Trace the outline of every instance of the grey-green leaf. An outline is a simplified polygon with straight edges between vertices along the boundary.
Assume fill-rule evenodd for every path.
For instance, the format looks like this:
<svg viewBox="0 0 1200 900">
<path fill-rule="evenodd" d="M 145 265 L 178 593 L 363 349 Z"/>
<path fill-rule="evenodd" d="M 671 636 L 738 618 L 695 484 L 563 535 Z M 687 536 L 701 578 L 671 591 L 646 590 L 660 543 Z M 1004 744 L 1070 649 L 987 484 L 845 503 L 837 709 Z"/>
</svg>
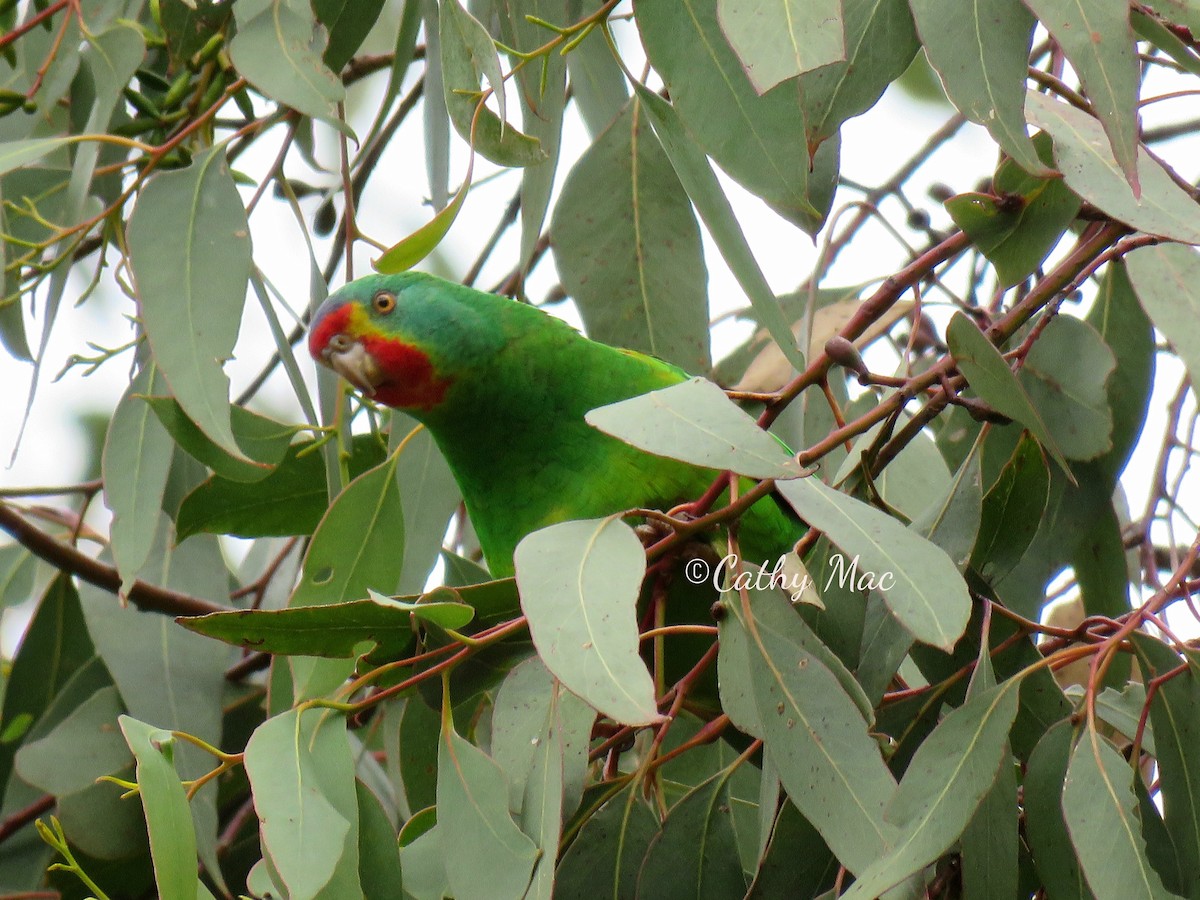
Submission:
<svg viewBox="0 0 1200 900">
<path fill-rule="evenodd" d="M 778 482 L 776 488 L 807 523 L 825 533 L 850 559 L 844 559 L 843 575 L 854 579 L 857 586 L 878 588 L 896 619 L 918 640 L 950 651 L 965 628 L 972 608 L 965 582 L 946 552 L 888 515 L 845 494 L 828 487 L 814 477 Z"/>
<path fill-rule="evenodd" d="M 564 287 L 576 301 L 590 337 L 603 342 L 648 353 L 693 372 L 705 372 L 711 367 L 708 324 L 707 275 L 699 227 L 687 196 L 656 136 L 648 125 L 640 102 L 636 98 L 580 158 L 568 176 L 555 210 L 550 232 L 555 260 Z"/>
<path fill-rule="evenodd" d="M 1126 256 L 1128 272 L 1139 301 L 1156 328 L 1161 331 L 1183 361 L 1194 385 L 1200 385 L 1200 346 L 1196 339 L 1196 326 L 1200 319 L 1200 257 L 1194 248 L 1171 244 L 1138 248 Z"/>
<path fill-rule="evenodd" d="M 446 863 L 450 886 L 458 900 L 520 900 L 525 894 L 538 853 L 535 845 L 513 822 L 508 810 L 508 790 L 504 773 L 484 752 L 444 725 L 439 751 L 437 791 L 438 827 L 447 846 L 470 851 L 473 858 L 448 859 Z M 488 865 L 478 865 L 475 860 L 486 860 Z"/>
<path fill-rule="evenodd" d="M 985 127 L 1005 152 L 1031 174 L 1046 175 L 1050 171 L 1041 161 L 1027 133 L 1024 112 L 1026 74 L 1035 21 L 1019 0 L 911 0 L 910 7 L 930 65 L 937 71 L 948 96 L 958 109 L 970 120 Z"/>
<path fill-rule="evenodd" d="M 898 884 L 938 858 L 965 831 L 981 801 L 993 785 L 1002 762 L 1008 759 L 1007 736 L 1017 712 L 1019 680 L 1013 679 L 978 694 L 947 715 L 917 751 L 887 808 L 886 819 L 901 832 L 888 854 L 872 864 L 844 896 L 846 900 L 867 900 Z"/>
<path fill-rule="evenodd" d="M 1054 158 L 1067 184 L 1073 191 L 1111 216 L 1141 231 L 1189 243 L 1200 243 L 1196 201 L 1177 185 L 1161 165 L 1139 147 L 1137 157 L 1137 173 L 1141 191 L 1140 196 L 1134 194 L 1114 156 L 1103 129 L 1095 118 L 1065 103 L 1058 102 L 1038 93 L 1029 93 L 1027 97 L 1027 114 L 1030 121 L 1047 131 L 1054 138 Z"/>
<path fill-rule="evenodd" d="M 119 720 L 122 731 L 137 760 L 136 775 L 148 832 L 157 888 L 161 897 L 193 898 L 202 887 L 198 881 L 196 869 L 196 838 L 185 791 L 173 763 L 175 739 L 170 731 L 154 727 L 127 716 L 121 716 Z"/>
<path fill-rule="evenodd" d="M 1172 897 L 1147 859 L 1146 846 L 1137 812 L 1137 802 L 1130 779 L 1136 776 L 1122 755 L 1104 738 L 1087 729 L 1074 747 L 1062 792 L 1062 806 L 1065 820 L 1088 884 L 1098 900 L 1122 900 L 1133 897 L 1161 900 Z"/>
<path fill-rule="evenodd" d="M 534 644 L 547 667 L 565 686 L 605 714 L 624 724 L 644 725 L 659 721 L 653 682 L 639 654 L 636 602 L 645 568 L 645 550 L 631 528 L 614 518 L 559 523 L 530 534 L 518 544 L 514 557 L 518 587 Z"/>
<path fill-rule="evenodd" d="M 728 470 L 754 478 L 796 478 L 804 472 L 781 442 L 758 427 L 752 418 L 731 401 L 719 387 L 705 379 L 694 378 L 679 384 L 592 410 L 584 416 L 589 424 L 627 443 L 651 453 L 718 470 Z"/>
<path fill-rule="evenodd" d="M 772 0 L 766 3 L 747 0 L 718 0 L 718 17 L 725 36 L 738 55 L 749 78 L 760 95 L 787 79 L 845 58 L 845 45 L 841 18 L 842 8 L 841 0 Z"/>
<path fill-rule="evenodd" d="M 956 364 L 978 396 L 999 412 L 1027 427 L 1070 477 L 1070 470 L 1065 458 L 1031 400 L 1005 360 L 997 349 L 965 314 L 957 312 L 947 328 L 947 341 Z"/>
<path fill-rule="evenodd" d="M 1140 72 L 1129 16 L 1131 7 L 1123 0 L 1023 0 L 1055 40 L 1075 70 L 1108 138 L 1116 160 L 1136 195 L 1139 189 L 1138 139 L 1139 125 L 1137 107 Z"/>
<path fill-rule="evenodd" d="M 319 51 L 313 47 L 312 39 L 316 23 L 311 5 L 303 0 L 258 0 L 251 3 L 238 3 L 234 8 L 238 28 L 229 48 L 230 57 L 238 72 L 265 95 L 304 114 L 341 127 L 333 111 L 334 104 L 345 98 L 343 84 L 325 64 Z"/>
<path fill-rule="evenodd" d="M 222 368 L 236 342 L 250 271 L 250 240 L 245 210 L 226 164 L 223 145 L 197 156 L 189 168 L 159 174 L 143 189 L 128 225 L 128 245 L 142 320 L 157 366 L 188 417 L 215 443 L 233 457 L 252 464 L 238 445 L 230 424 L 229 381 Z"/>
</svg>

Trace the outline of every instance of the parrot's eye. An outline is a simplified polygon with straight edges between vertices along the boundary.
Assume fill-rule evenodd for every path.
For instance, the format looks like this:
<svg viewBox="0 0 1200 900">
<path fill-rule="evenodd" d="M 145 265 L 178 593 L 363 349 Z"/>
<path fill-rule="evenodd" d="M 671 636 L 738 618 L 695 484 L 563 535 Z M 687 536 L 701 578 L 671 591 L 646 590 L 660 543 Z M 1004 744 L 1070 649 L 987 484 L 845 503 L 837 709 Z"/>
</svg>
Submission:
<svg viewBox="0 0 1200 900">
<path fill-rule="evenodd" d="M 396 307 L 396 298 L 392 293 L 385 291 L 380 291 L 373 297 L 372 302 L 373 309 L 378 313 L 383 314 L 389 313 Z"/>
</svg>

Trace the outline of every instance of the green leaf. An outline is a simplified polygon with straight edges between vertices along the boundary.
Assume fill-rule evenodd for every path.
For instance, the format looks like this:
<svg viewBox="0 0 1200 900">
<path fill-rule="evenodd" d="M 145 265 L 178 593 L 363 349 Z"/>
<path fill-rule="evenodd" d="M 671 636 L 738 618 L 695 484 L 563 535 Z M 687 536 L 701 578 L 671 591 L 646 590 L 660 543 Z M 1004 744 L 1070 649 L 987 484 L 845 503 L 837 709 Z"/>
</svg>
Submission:
<svg viewBox="0 0 1200 900">
<path fill-rule="evenodd" d="M 826 534 L 850 559 L 842 558 L 836 576 L 843 585 L 853 581 L 856 589 L 871 587 L 879 590 L 893 615 L 918 640 L 950 651 L 966 626 L 972 605 L 964 581 L 949 556 L 940 548 L 903 526 L 899 521 L 810 477 L 777 482 L 776 489 L 806 522 Z"/>
<path fill-rule="evenodd" d="M 1011 760 L 1003 760 L 992 787 L 983 800 L 962 836 L 962 854 L 964 894 L 983 900 L 1010 900 L 1019 895 L 1018 834 L 1019 821 L 1018 788 L 1015 768 Z"/>
<path fill-rule="evenodd" d="M 192 631 L 249 649 L 273 654 L 346 658 L 356 656 L 364 642 L 375 646 L 370 655 L 373 660 L 398 659 L 411 645 L 414 639 L 411 616 L 425 619 L 443 627 L 460 628 L 473 618 L 474 612 L 468 601 L 424 601 L 420 595 L 404 600 L 393 599 L 368 590 L 372 599 L 356 599 L 331 605 L 303 606 L 277 610 L 240 610 L 178 619 L 179 624 Z M 477 592 L 493 590 L 493 582 L 475 589 L 465 588 L 453 592 L 443 588 L 428 596 L 436 596 L 440 592 L 466 598 Z"/>
<path fill-rule="evenodd" d="M 1189 654 L 1187 669 L 1159 682 L 1150 703 L 1150 723 L 1153 729 L 1153 748 L 1157 760 L 1164 820 L 1179 859 L 1179 869 L 1184 879 L 1182 894 L 1193 896 L 1200 881 L 1200 739 L 1200 685 L 1194 656 Z M 1183 661 L 1173 649 L 1146 634 L 1137 631 L 1132 637 L 1139 662 L 1148 676 L 1157 680 L 1176 669 Z M 1143 746 L 1150 750 L 1151 744 L 1143 739 Z"/>
<path fill-rule="evenodd" d="M 1070 478 L 1071 474 L 1065 458 L 1026 392 L 999 351 L 965 314 L 957 312 L 947 328 L 946 339 L 956 364 L 976 394 L 1000 413 L 1018 422 L 1030 431 Z"/>
<path fill-rule="evenodd" d="M 552 760 L 546 753 L 554 756 L 553 764 L 562 772 L 560 791 L 563 810 L 569 816 L 578 805 L 583 794 L 592 726 L 596 716 L 595 711 L 556 681 L 538 657 L 534 656 L 520 663 L 507 674 L 496 695 L 492 714 L 491 749 L 493 757 L 507 775 L 510 788 L 509 808 L 533 811 L 525 799 L 532 794 L 545 794 L 532 783 Z M 546 749 L 547 741 L 556 745 L 553 750 Z M 552 859 L 556 854 L 556 849 L 548 852 Z"/>
<path fill-rule="evenodd" d="M 750 687 L 764 741 L 790 799 L 819 831 L 845 865 L 853 871 L 861 871 L 886 848 L 888 837 L 883 821 L 883 810 L 895 786 L 858 706 L 819 655 L 808 652 L 793 636 L 764 624 L 743 622 L 737 603 L 730 603 L 721 625 L 722 652 L 726 636 L 742 630 L 739 640 L 747 649 Z"/>
<path fill-rule="evenodd" d="M 39 138 L 4 142 L 0 144 L 0 174 L 6 173 L 40 159 L 54 150 L 69 144 L 71 140 L 67 138 L 56 137 L 54 138 Z"/>
<path fill-rule="evenodd" d="M 722 30 L 739 57 L 751 82 L 760 95 L 786 80 L 808 71 L 845 59 L 845 46 L 842 25 L 840 0 L 819 0 L 813 3 L 802 0 L 774 0 L 768 4 L 751 3 L 746 0 L 718 0 L 718 15 Z"/>
<path fill-rule="evenodd" d="M 173 440 L 194 458 L 224 478 L 239 482 L 254 482 L 266 477 L 283 459 L 295 431 L 292 427 L 237 406 L 230 406 L 231 427 L 238 446 L 251 462 L 246 464 L 240 457 L 231 455 L 207 437 L 186 415 L 177 401 L 169 397 L 146 396 L 145 400 Z"/>
<path fill-rule="evenodd" d="M 960 837 L 970 823 L 980 803 L 992 787 L 1002 763 L 1008 758 L 1007 736 L 1017 712 L 1019 680 L 1013 679 L 980 693 L 947 715 L 918 749 L 887 808 L 886 820 L 900 830 L 888 854 L 872 863 L 844 896 L 848 900 L 867 900 L 900 883 L 935 860 Z"/>
<path fill-rule="evenodd" d="M 556 899 L 561 900 L 592 900 L 599 896 L 617 898 L 636 897 L 638 874 L 648 846 L 659 829 L 659 819 L 640 798 L 640 790 L 638 784 L 632 784 L 606 802 L 584 822 L 574 840 L 563 855 L 556 874 Z"/>
<path fill-rule="evenodd" d="M 400 418 L 402 414 L 397 411 L 393 414 L 390 442 L 395 450 L 403 442 L 404 448 L 400 455 L 396 477 L 399 486 L 405 524 L 404 565 L 399 586 L 400 593 L 409 594 L 422 592 L 439 557 L 449 522 L 461 503 L 461 492 L 448 465 L 428 430 L 424 428 L 405 434 Z"/>
<path fill-rule="evenodd" d="M 920 46 L 918 42 L 907 0 L 842 0 L 845 41 L 845 59 L 800 76 L 798 83 L 804 107 L 807 144 L 810 153 L 815 155 L 820 145 L 833 139 L 845 121 L 867 111 L 879 100 L 885 89 L 909 67 Z"/>
<path fill-rule="evenodd" d="M 1060 314 L 1050 321 L 1029 352 L 1018 378 L 1063 454 L 1071 459 L 1094 459 L 1111 449 L 1112 416 L 1107 400 L 1106 383 L 1117 365 L 1114 355 L 1091 325 L 1078 318 Z"/>
<path fill-rule="evenodd" d="M 1035 21 L 1019 0 L 912 0 L 910 7 L 929 63 L 938 73 L 949 98 L 968 119 L 985 127 L 1004 151 L 1031 174 L 1047 175 L 1051 172 L 1041 161 L 1026 131 L 1024 111 L 1024 87 Z"/>
<path fill-rule="evenodd" d="M 690 791 L 672 807 L 644 859 L 638 879 L 638 898 L 710 898 L 743 896 L 748 888 L 739 858 L 732 817 L 732 800 L 729 793 L 729 770 L 717 774 Z"/>
<path fill-rule="evenodd" d="M 115 773 L 131 763 L 130 751 L 113 727 L 123 710 L 117 689 L 110 685 L 94 692 L 44 735 L 36 738 L 32 735 L 16 754 L 15 769 L 21 779 L 42 790 L 60 797 L 76 793 L 92 786 L 97 778 Z"/>
<path fill-rule="evenodd" d="M 790 328 L 774 295 L 759 266 L 729 203 L 706 158 L 686 132 L 673 107 L 655 93 L 634 82 L 634 89 L 646 110 L 656 133 L 689 197 L 749 301 L 756 317 L 776 342 L 790 363 L 797 369 L 804 369 L 803 357 L 797 348 Z M 815 222 L 813 231 L 820 226 Z"/>
<path fill-rule="evenodd" d="M 234 10 L 238 28 L 229 46 L 230 57 L 238 72 L 267 97 L 311 117 L 320 119 L 338 128 L 344 128 L 334 113 L 334 105 L 344 99 L 345 91 L 341 81 L 323 62 L 320 51 L 312 44 L 315 22 L 312 8 L 306 0 L 254 0 L 236 4 Z"/>
<path fill-rule="evenodd" d="M 253 793 L 263 848 L 292 897 L 316 898 L 331 882 L 341 861 L 348 852 L 357 857 L 357 817 L 352 754 L 343 718 L 314 708 L 304 713 L 294 709 L 269 719 L 255 730 L 245 748 L 244 765 Z M 354 896 L 361 896 L 361 889 L 356 882 Z M 332 890 L 325 896 L 338 896 Z"/>
<path fill-rule="evenodd" d="M 129 260 L 133 271 L 143 324 L 157 365 L 187 416 L 216 444 L 233 457 L 252 465 L 239 446 L 230 424 L 229 383 L 221 364 L 233 354 L 250 272 L 250 241 L 245 209 L 226 165 L 223 145 L 197 156 L 189 168 L 161 173 L 142 190 L 128 225 Z"/>
<path fill-rule="evenodd" d="M 1167 20 L 1184 26 L 1195 32 L 1200 32 L 1200 8 L 1194 0 L 1147 0 L 1145 6 L 1153 10 Z"/>
<path fill-rule="evenodd" d="M 486 29 L 454 0 L 446 0 L 440 4 L 439 22 L 441 62 L 446 106 L 456 130 L 484 157 L 502 166 L 524 166 L 537 163 L 547 158 L 539 141 L 519 131 L 504 121 L 505 111 L 503 78 L 493 42 Z M 487 80 L 494 93 L 500 115 L 485 107 L 476 114 L 479 100 L 481 75 Z"/>
<path fill-rule="evenodd" d="M 1074 69 L 1094 110 L 1107 135 L 1114 155 L 1135 195 L 1139 189 L 1138 137 L 1139 125 L 1137 110 L 1140 74 L 1135 45 L 1129 21 L 1129 5 L 1121 0 L 1023 0 L 1054 39 Z"/>
<path fill-rule="evenodd" d="M 816 897 L 832 886 L 840 867 L 818 832 L 801 815 L 793 804 L 784 802 L 780 807 L 769 832 L 769 840 L 755 874 L 747 900 L 771 900 L 782 897 Z"/>
<path fill-rule="evenodd" d="M 1195 249 L 1174 244 L 1137 248 L 1125 257 L 1128 274 L 1141 305 L 1157 329 L 1161 331 L 1185 365 L 1193 384 L 1200 384 L 1200 348 L 1195 339 L 1196 322 L 1200 320 L 1200 258 Z"/>
<path fill-rule="evenodd" d="M 983 496 L 978 453 L 970 455 L 959 467 L 940 500 L 929 505 L 924 514 L 913 522 L 912 529 L 944 550 L 962 571 L 969 562 L 981 525 Z"/>
<path fill-rule="evenodd" d="M 1001 286 L 1009 287 L 1024 281 L 1038 268 L 1057 244 L 1078 212 L 1080 201 L 1059 179 L 1032 180 L 1028 178 L 1013 191 L 1002 187 L 1005 167 L 1018 171 L 1012 160 L 1006 160 L 997 172 L 994 188 L 1001 196 L 972 193 L 961 194 L 946 201 L 945 206 L 957 225 L 965 231 L 994 266 Z"/>
<path fill-rule="evenodd" d="M 474 857 L 487 860 L 487 866 L 476 865 L 469 859 L 447 859 L 447 870 L 451 889 L 458 900 L 519 900 L 525 895 L 538 854 L 535 844 L 514 823 L 508 809 L 508 789 L 504 773 L 484 752 L 456 733 L 447 720 L 444 724 L 439 748 L 437 789 L 438 825 L 443 840 L 449 847 L 468 848 Z"/>
<path fill-rule="evenodd" d="M 313 451 L 314 442 L 306 441 L 289 446 L 280 464 L 263 479 L 249 484 L 214 475 L 191 491 L 183 500 L 177 515 L 178 540 L 204 532 L 251 538 L 273 536 L 308 535 L 315 530 L 328 506 L 328 494 L 324 478 L 324 465 L 321 455 Z M 353 438 L 349 467 L 351 477 L 356 477 L 383 462 L 384 452 L 379 440 L 374 435 L 360 435 Z"/>
<path fill-rule="evenodd" d="M 383 463 L 353 480 L 335 499 L 315 532 L 304 558 L 300 579 L 288 602 L 291 608 L 337 604 L 362 598 L 371 588 L 390 594 L 398 583 L 403 563 L 404 529 L 402 507 L 395 479 L 397 456 L 393 456 Z M 318 696 L 337 687 L 349 673 L 350 664 L 312 661 L 293 657 L 291 666 L 298 697 Z"/>
<path fill-rule="evenodd" d="M 804 471 L 779 440 L 763 430 L 715 384 L 702 378 L 693 378 L 685 382 L 589 411 L 584 418 L 590 425 L 631 445 L 651 453 L 718 470 L 728 470 L 754 478 L 798 478 Z"/>
<path fill-rule="evenodd" d="M 134 379 L 114 410 L 106 435 L 101 464 L 104 483 L 104 501 L 113 515 L 110 531 L 110 542 L 115 562 L 122 577 L 121 591 L 127 591 L 149 556 L 172 460 L 173 447 L 171 438 L 155 416 L 148 404 L 138 396 L 149 393 L 156 375 L 152 370 L 142 370 Z"/>
<path fill-rule="evenodd" d="M 705 372 L 711 367 L 707 304 L 707 275 L 699 228 L 690 203 L 665 153 L 647 123 L 640 103 L 635 99 L 582 156 L 568 175 L 557 204 L 550 232 L 556 265 L 566 290 L 576 301 L 590 337 L 609 344 L 648 353 L 692 372 Z"/>
<path fill-rule="evenodd" d="M 318 0 L 314 0 L 313 7 L 317 17 L 328 32 L 328 41 L 323 58 L 326 65 L 333 72 L 338 73 L 361 46 L 378 18 L 386 0 Z"/>
<path fill-rule="evenodd" d="M 626 105 L 629 95 L 624 74 L 604 40 L 601 32 L 597 30 L 567 55 L 566 60 L 573 100 L 587 127 L 589 134 L 594 138 L 604 131 Z M 568 21 L 578 21 L 584 14 L 584 0 L 568 0 Z"/>
<path fill-rule="evenodd" d="M 613 518 L 555 524 L 526 536 L 518 545 L 514 556 L 517 582 L 533 641 L 545 665 L 568 688 L 598 710 L 623 724 L 644 725 L 660 721 L 652 680 L 639 654 L 636 603 L 645 569 L 645 550 L 630 527 Z"/>
<path fill-rule="evenodd" d="M 439 244 L 448 232 L 461 209 L 470 188 L 470 169 L 468 176 L 454 196 L 430 221 L 385 251 L 372 265 L 379 273 L 390 274 L 406 271 L 430 254 Z"/>
<path fill-rule="evenodd" d="M 1044 129 L 1054 138 L 1054 158 L 1067 184 L 1074 192 L 1106 213 L 1138 230 L 1187 243 L 1200 243 L 1200 227 L 1196 219 L 1196 202 L 1175 183 L 1163 167 L 1143 150 L 1138 150 L 1137 175 L 1141 190 L 1140 196 L 1135 195 L 1115 159 L 1102 127 L 1093 117 L 1064 103 L 1057 102 L 1037 93 L 1027 95 L 1027 114 L 1031 122 Z"/>
<path fill-rule="evenodd" d="M 355 786 L 359 816 L 358 831 L 359 872 L 365 900 L 389 900 L 402 882 L 402 873 L 395 829 L 379 798 L 360 780 L 356 779 Z"/>
<path fill-rule="evenodd" d="M 94 656 L 94 651 L 80 608 L 79 597 L 70 578 L 60 574 L 46 590 L 27 628 L 7 676 L 0 715 L 0 795 L 8 784 L 14 757 L 35 724 L 75 673 Z"/>
<path fill-rule="evenodd" d="M 196 869 L 196 838 L 186 794 L 174 764 L 175 736 L 169 731 L 145 724 L 129 716 L 120 716 L 119 721 L 122 732 L 137 760 L 136 777 L 147 826 L 154 865 L 155 879 L 160 897 L 195 897 L 198 890 L 205 890 L 198 880 Z"/>
<path fill-rule="evenodd" d="M 838 151 L 835 145 L 811 161 L 805 135 L 806 98 L 792 81 L 760 96 L 737 55 L 730 47 L 718 21 L 718 0 L 681 0 L 671 3 L 641 1 L 634 5 L 639 29 L 648 57 L 669 88 L 671 104 L 656 98 L 664 109 L 660 115 L 642 87 L 635 83 L 677 173 L 719 243 L 723 243 L 698 197 L 699 182 L 691 181 L 685 168 L 708 164 L 701 159 L 684 163 L 683 153 L 699 155 L 696 143 L 739 183 L 765 201 L 784 217 L 811 234 L 819 230 L 832 202 L 832 187 L 836 179 Z M 679 136 L 684 146 L 676 150 L 671 137 L 663 131 L 673 105 L 689 134 Z M 738 277 L 753 302 L 755 296 Z M 720 189 L 704 184 L 704 192 Z"/>
<path fill-rule="evenodd" d="M 1061 801 L 1063 783 L 1066 777 L 1073 741 L 1073 729 L 1071 721 L 1063 720 L 1046 731 L 1029 758 L 1023 786 L 1023 795 L 1026 821 L 1025 834 L 1040 878 L 1050 896 L 1088 900 L 1094 896 L 1086 885 L 1065 823 Z"/>
<path fill-rule="evenodd" d="M 985 578 L 993 582 L 1000 580 L 1018 564 L 1037 533 L 1047 504 L 1051 476 L 1033 438 L 1022 437 L 1011 457 L 984 498 L 978 536 L 971 554 L 971 566 Z"/>
<path fill-rule="evenodd" d="M 1137 803 L 1131 784 L 1133 773 L 1123 757 L 1107 740 L 1087 729 L 1078 741 L 1072 754 L 1062 791 L 1062 806 L 1065 821 L 1088 883 L 1098 900 L 1138 897 L 1154 900 L 1171 898 L 1146 857 L 1146 847 L 1136 809 Z"/>
</svg>

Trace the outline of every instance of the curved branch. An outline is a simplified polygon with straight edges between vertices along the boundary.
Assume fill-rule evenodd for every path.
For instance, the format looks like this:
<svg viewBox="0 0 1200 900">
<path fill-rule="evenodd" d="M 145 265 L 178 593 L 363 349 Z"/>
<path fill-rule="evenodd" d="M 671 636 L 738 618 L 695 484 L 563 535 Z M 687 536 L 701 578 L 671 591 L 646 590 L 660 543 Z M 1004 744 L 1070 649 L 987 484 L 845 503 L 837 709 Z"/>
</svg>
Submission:
<svg viewBox="0 0 1200 900">
<path fill-rule="evenodd" d="M 33 525 L 9 505 L 0 502 L 0 528 L 33 553 L 59 570 L 76 576 L 89 583 L 117 595 L 121 585 L 121 577 L 115 567 L 105 564 L 58 540 Z M 173 616 L 194 616 L 230 610 L 227 606 L 140 581 L 134 582 L 127 595 L 129 602 L 142 610 L 163 613 Z"/>
</svg>

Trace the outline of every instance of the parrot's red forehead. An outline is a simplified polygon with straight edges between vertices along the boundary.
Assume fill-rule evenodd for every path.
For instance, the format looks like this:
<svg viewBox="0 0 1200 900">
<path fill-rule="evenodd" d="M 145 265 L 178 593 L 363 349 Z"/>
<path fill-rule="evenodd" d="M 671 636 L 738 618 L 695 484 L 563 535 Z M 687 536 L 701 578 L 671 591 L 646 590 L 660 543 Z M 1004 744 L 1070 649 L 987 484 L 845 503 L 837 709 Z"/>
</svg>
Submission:
<svg viewBox="0 0 1200 900">
<path fill-rule="evenodd" d="M 351 316 L 352 307 L 348 304 L 344 304 L 328 311 L 315 322 L 309 332 L 308 339 L 308 346 L 311 356 L 315 359 L 319 359 L 322 350 L 327 346 L 329 341 L 335 334 L 348 332 Z"/>
</svg>

